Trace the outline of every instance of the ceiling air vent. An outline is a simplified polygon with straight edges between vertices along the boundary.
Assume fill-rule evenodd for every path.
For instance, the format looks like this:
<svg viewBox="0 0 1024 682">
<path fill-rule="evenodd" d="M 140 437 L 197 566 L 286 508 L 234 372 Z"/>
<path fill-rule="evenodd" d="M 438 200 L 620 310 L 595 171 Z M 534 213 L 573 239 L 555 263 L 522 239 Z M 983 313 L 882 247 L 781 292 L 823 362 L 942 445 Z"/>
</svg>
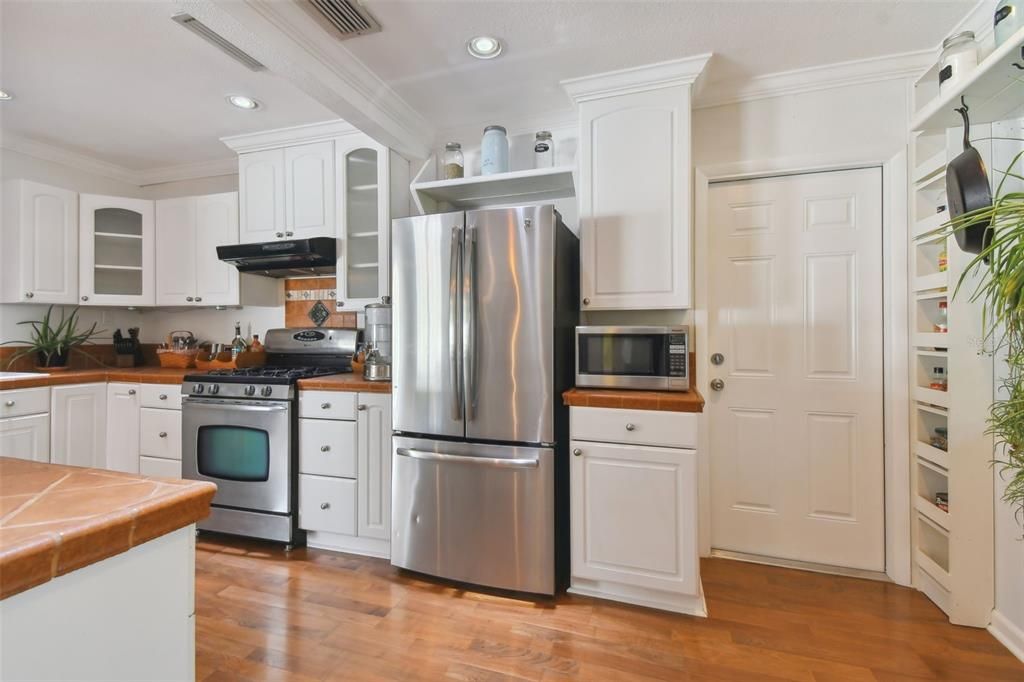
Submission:
<svg viewBox="0 0 1024 682">
<path fill-rule="evenodd" d="M 261 71 L 267 69 L 263 64 L 192 16 L 186 13 L 180 13 L 172 16 L 174 21 L 216 47 L 252 71 Z"/>
<path fill-rule="evenodd" d="M 324 20 L 339 33 L 341 38 L 345 39 L 381 31 L 380 25 L 361 4 L 353 0 L 308 0 L 307 7 L 311 14 L 316 18 Z"/>
</svg>

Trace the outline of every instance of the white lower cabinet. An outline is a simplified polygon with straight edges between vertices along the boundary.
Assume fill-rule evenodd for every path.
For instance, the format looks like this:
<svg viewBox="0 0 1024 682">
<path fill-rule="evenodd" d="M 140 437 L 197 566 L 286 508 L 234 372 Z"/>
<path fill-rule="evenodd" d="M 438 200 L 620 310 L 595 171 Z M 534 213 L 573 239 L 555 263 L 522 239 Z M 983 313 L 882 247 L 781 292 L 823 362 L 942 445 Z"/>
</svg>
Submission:
<svg viewBox="0 0 1024 682">
<path fill-rule="evenodd" d="M 706 615 L 699 577 L 697 533 L 697 456 L 693 446 L 696 440 L 696 415 L 575 407 L 571 409 L 572 429 L 570 476 L 572 592 L 697 615 Z M 613 430 L 620 421 L 623 427 L 621 437 Z M 636 444 L 636 439 L 653 440 L 654 444 Z M 607 442 L 616 437 L 622 442 Z"/>
<path fill-rule="evenodd" d="M 11 390 L 0 392 L 0 456 L 44 462 L 50 462 L 50 387 L 42 387 Z"/>
<path fill-rule="evenodd" d="M 299 444 L 299 526 L 308 531 L 307 540 L 309 546 L 383 557 L 389 557 L 391 461 L 391 396 L 387 394 L 302 391 L 300 395 Z"/>
<path fill-rule="evenodd" d="M 107 385 L 105 382 L 51 387 L 51 463 L 104 469 L 106 465 L 106 423 Z"/>
<path fill-rule="evenodd" d="M 139 460 L 139 473 L 146 476 L 153 476 L 165 478 L 173 478 L 180 479 L 182 474 L 182 466 L 180 460 L 168 459 L 149 457 L 142 455 Z"/>
<path fill-rule="evenodd" d="M 139 473 L 140 439 L 140 407 L 139 384 L 129 383 L 109 383 L 107 387 L 106 444 L 105 468 L 130 473 Z"/>
<path fill-rule="evenodd" d="M 139 474 L 162 477 L 181 478 L 182 472 L 182 434 L 181 393 L 179 385 L 145 384 L 140 386 L 139 437 Z"/>
</svg>

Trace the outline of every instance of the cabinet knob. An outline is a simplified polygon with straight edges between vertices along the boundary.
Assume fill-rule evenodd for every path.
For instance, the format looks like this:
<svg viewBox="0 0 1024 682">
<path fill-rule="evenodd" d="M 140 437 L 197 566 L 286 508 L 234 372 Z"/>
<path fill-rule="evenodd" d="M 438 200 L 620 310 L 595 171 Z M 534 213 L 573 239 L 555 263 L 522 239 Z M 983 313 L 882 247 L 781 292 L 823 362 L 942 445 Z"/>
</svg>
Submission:
<svg viewBox="0 0 1024 682">
<path fill-rule="evenodd" d="M 15 405 L 15 401 L 13 400 L 8 400 L 5 402 L 5 406 L 10 407 L 11 407 Z"/>
<path fill-rule="evenodd" d="M 325 402 L 321 404 L 321 409 L 330 409 L 331 405 L 331 403 L 327 402 Z"/>
<path fill-rule="evenodd" d="M 627 431 L 631 431 L 630 432 L 634 431 L 636 427 L 633 423 L 627 423 L 625 427 Z"/>
<path fill-rule="evenodd" d="M 160 400 L 167 400 L 168 397 L 167 394 L 160 394 L 159 397 Z"/>
<path fill-rule="evenodd" d="M 330 504 L 328 502 L 325 502 L 321 503 L 320 507 L 322 510 L 326 510 L 330 508 Z"/>
<path fill-rule="evenodd" d="M 285 236 L 289 237 L 293 236 L 294 232 L 292 231 L 286 231 L 285 234 Z"/>
<path fill-rule="evenodd" d="M 129 389 L 127 392 L 128 395 L 134 395 L 136 394 L 136 390 L 134 389 Z"/>
<path fill-rule="evenodd" d="M 323 445 L 324 446 L 321 446 L 320 450 L 325 453 L 330 451 L 330 446 L 328 445 Z"/>
<path fill-rule="evenodd" d="M 192 296 L 187 296 L 186 299 L 187 302 L 191 302 L 194 300 Z"/>
<path fill-rule="evenodd" d="M 196 302 L 200 302 L 202 301 L 202 297 L 198 296 L 194 298 Z"/>
<path fill-rule="evenodd" d="M 589 305 L 590 303 L 590 299 L 585 297 L 582 301 L 583 303 L 583 305 Z"/>
<path fill-rule="evenodd" d="M 163 431 L 158 434 L 160 438 L 166 438 L 167 436 L 167 432 Z"/>
<path fill-rule="evenodd" d="M 363 404 L 360 404 L 356 406 L 358 411 L 363 411 L 367 410 L 367 405 Z"/>
<path fill-rule="evenodd" d="M 574 448 L 572 452 L 574 456 L 578 457 L 582 455 L 582 450 L 578 448 Z"/>
<path fill-rule="evenodd" d="M 89 297 L 87 296 L 81 296 L 81 300 L 84 301 L 88 301 L 89 299 Z"/>
<path fill-rule="evenodd" d="M 31 299 L 34 297 L 34 293 L 32 292 L 26 292 L 25 296 L 27 297 L 25 298 Z"/>
<path fill-rule="evenodd" d="M 284 233 L 282 232 L 278 232 L 274 235 L 278 238 L 282 238 L 284 237 Z"/>
</svg>

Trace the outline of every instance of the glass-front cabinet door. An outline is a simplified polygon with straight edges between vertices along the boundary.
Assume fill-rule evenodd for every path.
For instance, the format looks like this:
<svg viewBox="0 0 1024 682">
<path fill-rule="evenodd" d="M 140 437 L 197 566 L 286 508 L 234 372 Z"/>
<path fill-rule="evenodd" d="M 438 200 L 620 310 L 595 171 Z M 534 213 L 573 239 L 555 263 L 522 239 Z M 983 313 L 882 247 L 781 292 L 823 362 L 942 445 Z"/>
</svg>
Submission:
<svg viewBox="0 0 1024 682">
<path fill-rule="evenodd" d="M 360 133 L 337 138 L 335 142 L 336 174 L 339 180 L 341 192 L 339 231 L 340 248 L 337 272 L 337 292 L 340 310 L 362 310 L 366 304 L 379 301 L 380 297 L 389 294 L 390 235 L 389 176 L 389 150 Z"/>
<path fill-rule="evenodd" d="M 84 305 L 154 305 L 154 203 L 149 200 L 82 194 L 80 198 L 80 250 L 79 285 L 80 303 Z"/>
</svg>

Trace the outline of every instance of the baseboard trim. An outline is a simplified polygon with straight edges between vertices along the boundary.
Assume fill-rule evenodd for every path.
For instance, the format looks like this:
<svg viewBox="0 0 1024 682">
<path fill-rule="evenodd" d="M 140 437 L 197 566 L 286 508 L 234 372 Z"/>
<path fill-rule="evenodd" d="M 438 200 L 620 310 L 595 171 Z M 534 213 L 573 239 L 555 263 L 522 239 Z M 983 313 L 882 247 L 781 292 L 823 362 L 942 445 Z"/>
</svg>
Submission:
<svg viewBox="0 0 1024 682">
<path fill-rule="evenodd" d="M 390 543 L 386 540 L 353 536 L 317 531 L 307 531 L 307 546 L 316 549 L 321 549 L 384 559 L 390 559 Z"/>
<path fill-rule="evenodd" d="M 893 582 L 889 576 L 883 572 L 837 566 L 751 554 L 727 550 L 711 549 L 711 557 L 727 559 L 751 563 L 833 575 L 884 582 Z"/>
<path fill-rule="evenodd" d="M 571 587 L 566 591 L 572 594 L 614 601 L 704 618 L 708 617 L 708 613 L 702 587 L 700 584 L 697 595 L 683 595 L 642 588 L 605 581 L 587 580 L 573 577 Z"/>
<path fill-rule="evenodd" d="M 991 622 L 987 629 L 992 635 L 1020 660 L 1024 663 L 1024 630 L 1012 622 L 998 610 L 993 610 L 991 616 Z"/>
</svg>

